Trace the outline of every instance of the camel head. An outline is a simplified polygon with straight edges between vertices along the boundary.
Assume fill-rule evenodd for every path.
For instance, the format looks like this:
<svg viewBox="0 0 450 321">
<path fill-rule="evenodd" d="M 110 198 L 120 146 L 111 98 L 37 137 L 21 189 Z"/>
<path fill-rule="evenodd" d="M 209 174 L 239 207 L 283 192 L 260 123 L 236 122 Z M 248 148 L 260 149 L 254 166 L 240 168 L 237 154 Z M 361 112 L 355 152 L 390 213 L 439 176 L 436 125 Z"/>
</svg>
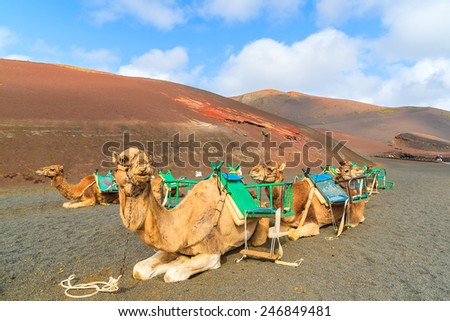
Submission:
<svg viewBox="0 0 450 321">
<path fill-rule="evenodd" d="M 348 180 L 355 177 L 359 177 L 364 175 L 364 171 L 359 167 L 358 166 L 354 166 L 352 162 L 348 161 L 344 161 L 340 162 L 340 167 L 336 169 L 337 176 L 334 178 L 338 181 L 343 180 Z"/>
<path fill-rule="evenodd" d="M 136 196 L 143 192 L 148 185 L 155 171 L 152 165 L 152 158 L 137 148 L 132 147 L 119 154 L 113 153 L 113 160 L 116 165 L 116 169 L 114 175 L 117 183 L 127 196 Z"/>
<path fill-rule="evenodd" d="M 278 165 L 278 162 L 269 160 L 265 163 L 260 164 L 255 166 L 250 170 L 249 174 L 252 179 L 260 183 L 270 183 L 279 182 L 284 180 L 284 175 L 283 171 L 287 165 L 284 163 Z"/>
<path fill-rule="evenodd" d="M 52 166 L 43 167 L 37 170 L 36 170 L 35 174 L 39 176 L 44 176 L 49 178 L 53 178 L 58 176 L 62 176 L 63 174 L 63 166 L 61 165 L 50 165 Z"/>
</svg>

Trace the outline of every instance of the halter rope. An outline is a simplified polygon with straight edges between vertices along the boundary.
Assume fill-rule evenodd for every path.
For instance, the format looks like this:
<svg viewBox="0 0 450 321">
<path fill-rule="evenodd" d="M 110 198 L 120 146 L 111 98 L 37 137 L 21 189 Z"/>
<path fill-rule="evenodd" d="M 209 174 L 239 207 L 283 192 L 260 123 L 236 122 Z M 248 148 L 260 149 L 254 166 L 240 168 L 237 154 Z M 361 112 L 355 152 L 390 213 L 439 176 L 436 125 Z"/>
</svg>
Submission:
<svg viewBox="0 0 450 321">
<path fill-rule="evenodd" d="M 71 275 L 66 279 L 60 282 L 61 286 L 66 289 L 64 293 L 67 296 L 73 298 L 83 298 L 90 297 L 95 295 L 99 292 L 117 292 L 119 289 L 119 282 L 125 272 L 125 266 L 128 249 L 128 245 L 130 236 L 130 231 L 129 229 L 131 221 L 132 211 L 132 205 L 134 197 L 129 195 L 130 199 L 129 213 L 127 225 L 127 233 L 123 258 L 118 278 L 109 277 L 109 281 L 105 282 L 99 281 L 81 284 L 72 285 L 71 281 L 76 278 L 74 274 Z M 73 291 L 76 290 L 94 290 L 94 292 L 82 295 L 75 295 L 68 292 Z M 127 177 L 128 175 L 128 169 L 127 171 Z"/>
</svg>

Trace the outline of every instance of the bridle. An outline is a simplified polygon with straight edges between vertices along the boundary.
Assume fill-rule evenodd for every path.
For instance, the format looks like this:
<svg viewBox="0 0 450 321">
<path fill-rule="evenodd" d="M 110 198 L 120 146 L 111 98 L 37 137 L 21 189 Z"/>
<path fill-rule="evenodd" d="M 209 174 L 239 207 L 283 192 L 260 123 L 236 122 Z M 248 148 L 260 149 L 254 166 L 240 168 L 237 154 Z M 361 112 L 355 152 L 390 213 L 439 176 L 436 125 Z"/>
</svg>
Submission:
<svg viewBox="0 0 450 321">
<path fill-rule="evenodd" d="M 264 171 L 264 175 L 262 180 L 258 180 L 261 182 L 267 182 L 267 178 L 271 176 L 266 175 L 267 171 L 268 167 L 269 168 L 266 163 L 264 163 L 262 164 Z M 274 180 L 275 183 L 278 180 L 279 176 L 278 165 L 277 167 L 276 174 Z"/>
<path fill-rule="evenodd" d="M 116 172 L 119 171 L 125 172 L 127 179 L 132 186 L 133 190 L 139 185 L 140 185 L 138 189 L 132 193 L 130 193 L 124 192 L 127 197 L 135 198 L 141 194 L 147 186 L 144 182 L 140 182 L 136 181 L 134 177 L 131 174 L 131 165 L 117 164 Z M 147 183 L 149 183 L 151 179 L 150 175 Z"/>
</svg>

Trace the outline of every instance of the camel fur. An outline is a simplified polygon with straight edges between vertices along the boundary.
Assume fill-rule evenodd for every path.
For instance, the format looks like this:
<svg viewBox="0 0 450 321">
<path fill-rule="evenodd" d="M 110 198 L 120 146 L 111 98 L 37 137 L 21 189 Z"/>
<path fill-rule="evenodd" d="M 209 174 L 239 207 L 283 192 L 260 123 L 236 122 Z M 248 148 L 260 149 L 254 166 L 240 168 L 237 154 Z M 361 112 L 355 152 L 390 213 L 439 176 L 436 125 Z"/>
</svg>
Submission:
<svg viewBox="0 0 450 321">
<path fill-rule="evenodd" d="M 339 222 L 344 212 L 344 205 L 333 205 L 333 217 L 327 206 L 321 203 L 317 196 L 314 193 L 303 225 L 299 229 L 298 227 L 307 204 L 311 188 L 310 184 L 304 179 L 293 183 L 293 201 L 292 210 L 296 213 L 292 216 L 282 218 L 281 227 L 283 231 L 289 231 L 288 237 L 292 240 L 297 240 L 298 238 L 318 235 L 321 227 L 334 223 Z M 284 164 L 279 165 L 276 162 L 270 161 L 266 163 L 257 165 L 251 169 L 250 174 L 251 178 L 260 183 L 284 182 Z M 365 202 L 359 203 L 350 203 L 347 209 L 347 213 L 349 220 L 349 226 L 355 227 L 364 220 Z M 351 164 L 345 163 L 338 170 L 339 175 L 334 179 L 341 182 L 346 179 L 359 176 L 360 172 L 357 168 L 352 168 Z M 279 192 L 275 192 L 277 188 L 273 188 L 274 205 L 281 204 L 281 186 Z"/>
<path fill-rule="evenodd" d="M 77 208 L 91 206 L 98 204 L 105 205 L 112 203 L 118 203 L 118 193 L 101 193 L 97 185 L 94 175 L 89 175 L 81 179 L 81 181 L 74 185 L 69 184 L 64 175 L 63 165 L 52 165 L 36 170 L 36 175 L 47 177 L 51 179 L 51 185 L 57 188 L 61 195 L 70 201 L 63 204 L 63 208 Z"/>
<path fill-rule="evenodd" d="M 164 274 L 164 282 L 184 281 L 193 275 L 207 270 L 219 268 L 221 255 L 241 245 L 255 233 L 258 220 L 249 218 L 246 231 L 244 226 L 236 226 L 226 207 L 220 206 L 227 194 L 219 184 L 218 177 L 214 174 L 208 179 L 200 182 L 194 186 L 177 207 L 167 211 L 155 198 L 151 184 L 151 177 L 154 171 L 150 165 L 150 157 L 138 149 L 132 147 L 119 155 L 114 154 L 113 159 L 117 167 L 114 173 L 116 181 L 119 186 L 120 216 L 125 227 L 136 233 L 143 243 L 159 251 L 151 257 L 136 264 L 133 271 L 133 278 L 145 280 Z"/>
</svg>

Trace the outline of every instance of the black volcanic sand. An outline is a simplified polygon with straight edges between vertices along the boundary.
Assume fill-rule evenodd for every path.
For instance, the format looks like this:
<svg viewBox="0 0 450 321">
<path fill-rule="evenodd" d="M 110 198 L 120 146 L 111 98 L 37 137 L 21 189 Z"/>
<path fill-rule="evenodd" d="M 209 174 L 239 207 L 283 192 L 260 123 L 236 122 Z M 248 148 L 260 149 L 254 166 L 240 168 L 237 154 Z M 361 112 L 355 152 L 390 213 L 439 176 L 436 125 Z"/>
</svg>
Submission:
<svg viewBox="0 0 450 321">
<path fill-rule="evenodd" d="M 450 165 L 391 160 L 381 160 L 388 170 L 389 178 L 397 183 L 392 191 L 383 191 L 368 203 L 365 222 L 357 228 L 345 231 L 338 240 L 326 240 L 335 234 L 331 227 L 322 228 L 320 235 L 295 242 L 284 240 L 284 260 L 291 261 L 303 258 L 303 263 L 297 268 L 277 265 L 271 262 L 248 259 L 239 263 L 234 262 L 239 256 L 238 249 L 223 256 L 221 269 L 201 273 L 184 282 L 164 283 L 161 276 L 148 281 L 137 281 L 132 278 L 132 268 L 135 263 L 152 255 L 154 251 L 141 243 L 135 235 L 131 235 L 125 273 L 117 293 L 101 293 L 86 300 L 318 300 L 450 300 L 449 238 L 450 188 Z M 82 282 L 107 281 L 110 275 L 117 277 L 122 261 L 127 233 L 119 218 L 118 205 L 102 206 L 72 210 L 62 208 L 63 198 L 52 187 L 29 187 L 0 190 L 0 227 L 1 231 L 0 300 L 69 300 L 59 282 L 74 273 Z"/>
</svg>

